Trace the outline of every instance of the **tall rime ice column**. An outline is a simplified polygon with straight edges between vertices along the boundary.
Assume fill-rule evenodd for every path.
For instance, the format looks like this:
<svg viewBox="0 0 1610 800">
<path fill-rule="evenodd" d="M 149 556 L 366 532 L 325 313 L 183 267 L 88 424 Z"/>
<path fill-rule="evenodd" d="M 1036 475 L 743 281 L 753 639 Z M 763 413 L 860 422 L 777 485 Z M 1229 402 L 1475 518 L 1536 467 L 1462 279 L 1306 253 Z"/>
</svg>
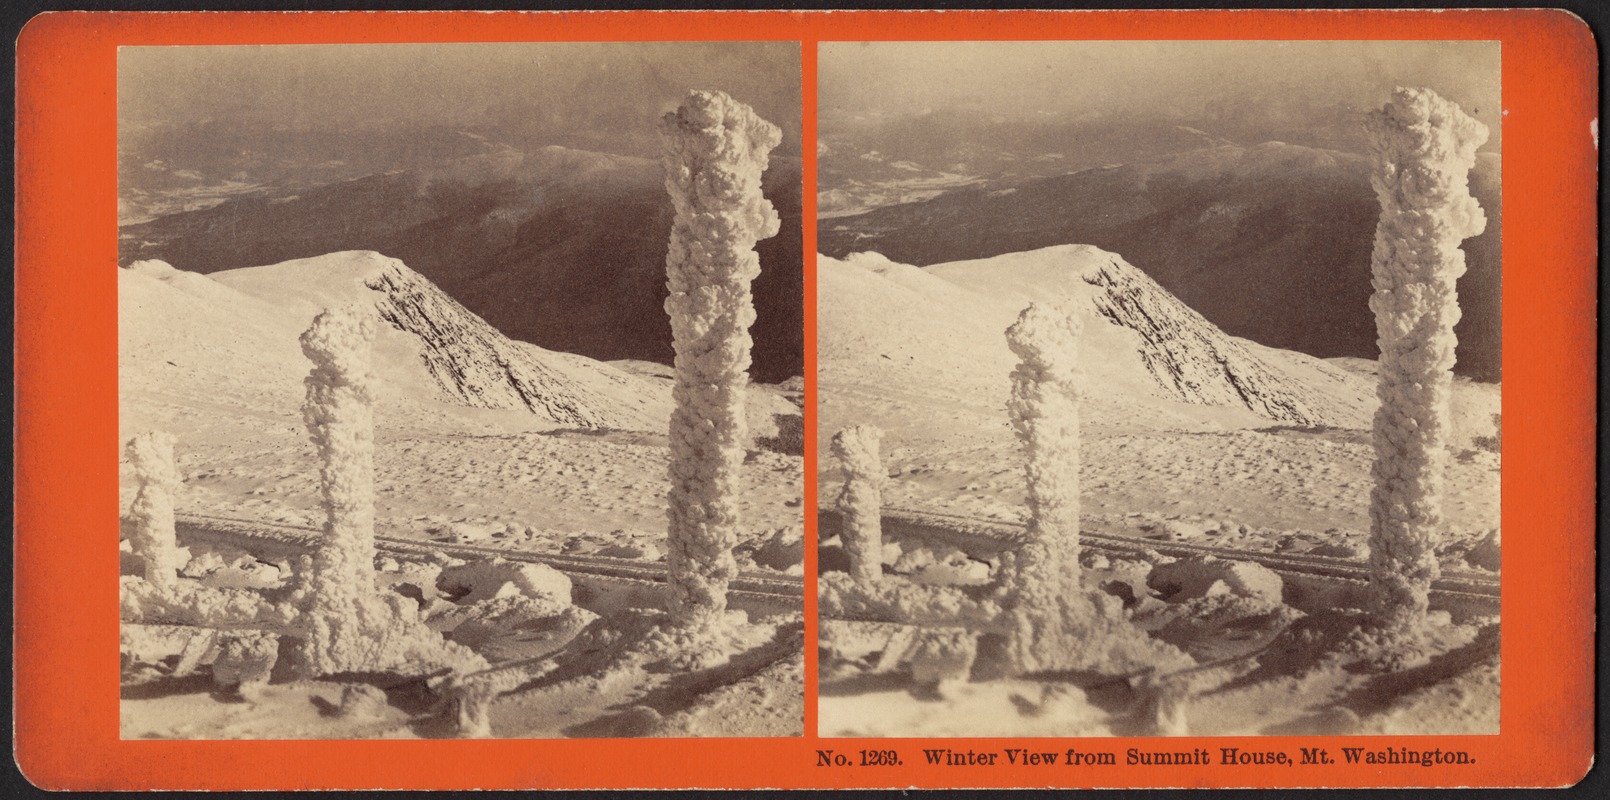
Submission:
<svg viewBox="0 0 1610 800">
<path fill-rule="evenodd" d="M 138 489 L 130 510 L 133 526 L 129 539 L 133 552 L 144 560 L 145 579 L 162 591 L 177 586 L 177 571 L 181 566 L 175 531 L 175 495 L 183 482 L 174 462 L 175 436 L 164 432 L 146 432 L 133 437 L 126 445 L 125 452 L 134 470 Z"/>
<path fill-rule="evenodd" d="M 1378 394 L 1381 404 L 1374 420 L 1375 459 L 1372 474 L 1370 557 L 1378 620 L 1386 630 L 1407 631 L 1426 615 L 1430 585 L 1440 572 L 1432 547 L 1443 522 L 1441 505 L 1449 436 L 1449 400 L 1456 341 L 1453 329 L 1460 316 L 1455 281 L 1467 270 L 1460 241 L 1479 234 L 1486 226 L 1483 211 L 1469 192 L 1468 179 L 1477 148 L 1488 139 L 1487 128 L 1429 89 L 1398 88 L 1389 104 L 1369 116 L 1368 125 L 1375 165 L 1371 180 L 1381 206 L 1372 259 L 1374 293 L 1369 303 L 1376 319 L 1380 354 Z"/>
<path fill-rule="evenodd" d="M 373 380 L 370 363 L 372 344 L 376 333 L 374 319 L 354 305 L 325 310 L 300 337 L 302 351 L 314 364 L 305 381 L 304 421 L 320 456 L 321 497 L 326 517 L 323 540 L 313 558 L 311 574 L 307 576 L 309 635 L 304 654 L 313 675 L 365 667 L 379 620 L 373 620 L 374 566 Z"/>
<path fill-rule="evenodd" d="M 1060 658 L 1066 632 L 1064 610 L 1067 599 L 1080 595 L 1079 574 L 1079 401 L 1081 376 L 1077 366 L 1077 340 L 1082 321 L 1069 304 L 1029 305 L 1006 333 L 1008 345 L 1020 361 L 1012 374 L 1008 411 L 1013 430 L 1025 449 L 1029 518 L 1026 543 L 1017 553 L 1005 586 L 1014 598 L 1014 658 L 1021 669 L 1032 669 Z"/>
<path fill-rule="evenodd" d="M 779 216 L 761 193 L 761 177 L 768 164 L 768 154 L 781 140 L 779 129 L 721 91 L 695 91 L 661 123 L 665 180 L 675 211 L 667 258 L 668 296 L 665 306 L 671 323 L 675 353 L 674 409 L 670 424 L 669 554 L 672 618 L 679 624 L 697 627 L 719 616 L 725 611 L 727 585 L 738 569 L 732 554 L 738 523 L 737 497 L 746 436 L 744 401 L 752 345 L 748 330 L 755 318 L 750 285 L 761 269 L 754 244 L 779 232 Z"/>
<path fill-rule="evenodd" d="M 879 456 L 880 429 L 872 426 L 853 426 L 836 432 L 831 441 L 831 451 L 846 473 L 845 484 L 837 500 L 837 505 L 843 516 L 841 537 L 850 562 L 850 575 L 857 583 L 870 584 L 882 578 L 882 546 L 881 523 L 882 489 L 886 479 Z"/>
</svg>

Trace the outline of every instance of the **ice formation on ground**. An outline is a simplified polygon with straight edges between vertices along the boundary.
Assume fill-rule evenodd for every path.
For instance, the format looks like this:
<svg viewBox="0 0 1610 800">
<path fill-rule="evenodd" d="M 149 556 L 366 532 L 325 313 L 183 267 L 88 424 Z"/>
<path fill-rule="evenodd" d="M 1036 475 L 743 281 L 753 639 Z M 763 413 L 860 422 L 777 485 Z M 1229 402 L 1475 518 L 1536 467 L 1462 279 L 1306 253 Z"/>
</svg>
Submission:
<svg viewBox="0 0 1610 800">
<path fill-rule="evenodd" d="M 165 432 L 153 431 L 134 436 L 126 445 L 125 452 L 135 471 L 138 491 L 130 510 L 132 528 L 129 537 L 134 554 L 144 560 L 144 578 L 156 589 L 166 591 L 175 587 L 183 560 L 177 544 L 175 530 L 175 495 L 182 486 L 182 479 L 175 465 L 173 451 L 177 438 Z"/>
<path fill-rule="evenodd" d="M 1381 206 L 1372 261 L 1374 292 L 1369 305 L 1375 313 L 1380 350 L 1378 394 L 1381 404 L 1374 418 L 1370 548 L 1377 621 L 1388 638 L 1414 638 L 1414 628 L 1426 619 L 1429 588 L 1440 572 L 1433 548 L 1444 527 L 1442 503 L 1450 437 L 1450 399 L 1456 340 L 1453 327 L 1460 317 L 1455 282 L 1466 270 L 1461 241 L 1482 232 L 1486 217 L 1469 190 L 1469 176 L 1479 146 L 1487 140 L 1487 128 L 1429 89 L 1399 88 L 1387 105 L 1367 118 L 1375 162 L 1371 180 Z M 1424 656 L 1408 652 L 1402 656 L 1410 662 Z M 1414 651 L 1412 641 L 1397 645 Z"/>
<path fill-rule="evenodd" d="M 213 588 L 191 581 L 179 581 L 167 588 L 130 576 L 123 576 L 120 583 L 120 606 L 122 618 L 133 622 L 231 628 L 259 628 L 280 631 L 295 631 L 297 612 L 286 603 L 271 601 L 261 593 L 244 589 Z"/>
<path fill-rule="evenodd" d="M 882 558 L 883 546 L 881 529 L 882 487 L 886 479 L 879 456 L 880 430 L 873 426 L 853 426 L 841 430 L 832 437 L 831 444 L 832 455 L 840 462 L 847 477 L 836 503 L 843 516 L 841 538 L 850 563 L 850 574 L 856 581 L 869 584 L 882 578 Z"/>
<path fill-rule="evenodd" d="M 665 180 L 675 211 L 667 259 L 669 297 L 664 305 L 671 321 L 675 359 L 674 409 L 670 424 L 669 554 L 671 619 L 678 625 L 692 629 L 720 623 L 726 610 L 728 582 L 738 573 L 733 553 L 739 519 L 738 496 L 746 439 L 744 397 L 751 357 L 750 327 L 756 318 L 750 286 L 761 270 L 754 244 L 779 232 L 778 214 L 760 191 L 769 152 L 780 143 L 780 130 L 723 92 L 695 91 L 661 123 Z"/>
<path fill-rule="evenodd" d="M 963 625 L 977 630 L 997 631 L 1002 616 L 1000 606 L 990 599 L 975 599 L 955 586 L 926 586 L 900 580 L 881 581 L 871 585 L 858 582 L 843 572 L 826 572 L 819 577 L 819 614 L 825 617 L 878 620 L 923 625 Z"/>
<path fill-rule="evenodd" d="M 228 637 L 220 645 L 220 652 L 213 661 L 212 670 L 214 684 L 221 689 L 232 690 L 238 694 L 249 698 L 268 682 L 278 658 L 279 636 L 267 632 L 245 631 Z"/>
</svg>

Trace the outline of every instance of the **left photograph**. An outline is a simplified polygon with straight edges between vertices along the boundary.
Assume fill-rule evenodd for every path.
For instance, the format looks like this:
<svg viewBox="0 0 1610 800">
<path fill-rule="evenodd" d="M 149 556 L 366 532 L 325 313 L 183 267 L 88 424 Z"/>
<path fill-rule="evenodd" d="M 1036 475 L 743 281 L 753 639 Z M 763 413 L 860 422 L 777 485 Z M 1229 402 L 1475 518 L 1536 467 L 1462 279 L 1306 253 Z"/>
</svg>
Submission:
<svg viewBox="0 0 1610 800">
<path fill-rule="evenodd" d="M 803 735 L 803 320 L 800 45 L 792 42 L 630 42 L 121 47 L 118 62 L 121 738 L 128 739 L 773 737 Z"/>
</svg>

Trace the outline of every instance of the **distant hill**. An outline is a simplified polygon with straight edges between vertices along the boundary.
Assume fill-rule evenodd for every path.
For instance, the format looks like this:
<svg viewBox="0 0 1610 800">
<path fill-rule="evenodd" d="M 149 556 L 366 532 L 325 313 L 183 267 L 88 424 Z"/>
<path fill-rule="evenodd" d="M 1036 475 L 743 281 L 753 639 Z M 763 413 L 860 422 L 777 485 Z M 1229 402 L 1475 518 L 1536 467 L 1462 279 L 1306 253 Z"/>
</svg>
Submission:
<svg viewBox="0 0 1610 800">
<path fill-rule="evenodd" d="M 664 262 L 672 213 L 656 161 L 551 146 L 528 152 L 508 148 L 443 162 L 441 166 L 372 175 L 290 193 L 266 191 L 230 199 L 214 207 L 174 214 L 121 228 L 120 264 L 158 258 L 182 270 L 205 273 L 252 264 L 270 264 L 345 250 L 373 250 L 401 260 L 510 338 L 602 360 L 633 359 L 671 363 L 670 327 L 664 313 Z M 763 272 L 755 283 L 754 378 L 772 383 L 803 373 L 803 295 L 799 159 L 773 158 L 763 188 L 783 218 L 781 234 L 758 244 Z"/>
<path fill-rule="evenodd" d="M 1370 260 L 1378 206 L 1368 182 L 1368 162 L 1363 156 L 1275 142 L 1253 147 L 1222 145 L 1121 165 L 1087 169 L 1059 176 L 999 180 L 946 192 L 933 198 L 820 221 L 818 249 L 833 258 L 873 250 L 895 261 L 922 266 L 1075 243 L 1089 244 L 1119 254 L 1228 334 L 1316 356 L 1376 358 L 1374 320 L 1368 308 Z M 1483 153 L 1472 175 L 1472 190 L 1489 216 L 1487 232 L 1465 243 L 1469 270 L 1459 285 L 1461 308 L 1457 373 L 1480 380 L 1498 380 L 1501 374 L 1499 157 Z"/>
</svg>

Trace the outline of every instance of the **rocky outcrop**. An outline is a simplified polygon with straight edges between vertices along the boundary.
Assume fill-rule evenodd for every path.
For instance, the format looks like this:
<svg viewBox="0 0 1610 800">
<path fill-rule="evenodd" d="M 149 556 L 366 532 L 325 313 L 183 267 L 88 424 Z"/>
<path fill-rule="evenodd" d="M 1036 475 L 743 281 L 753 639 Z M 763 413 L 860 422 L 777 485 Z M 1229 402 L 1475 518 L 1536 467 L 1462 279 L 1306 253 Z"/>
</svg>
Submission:
<svg viewBox="0 0 1610 800">
<path fill-rule="evenodd" d="M 641 428 L 659 425 L 658 415 L 648 413 L 639 398 L 646 387 L 635 378 L 598 364 L 584 378 L 574 356 L 556 353 L 511 340 L 398 260 L 386 259 L 387 265 L 364 278 L 364 285 L 380 294 L 375 302 L 381 318 L 399 330 L 416 335 L 423 344 L 421 359 L 444 393 L 455 402 L 479 408 L 525 409 L 562 424 L 583 428 Z"/>
<path fill-rule="evenodd" d="M 1115 257 L 1082 272 L 1083 280 L 1100 290 L 1092 295 L 1097 311 L 1110 321 L 1138 333 L 1142 346 L 1139 354 L 1160 388 L 1176 400 L 1199 405 L 1239 405 L 1273 420 L 1301 425 L 1334 424 L 1344 411 L 1328 396 L 1294 383 L 1253 352 L 1244 341 L 1229 336 L 1135 268 Z"/>
</svg>

